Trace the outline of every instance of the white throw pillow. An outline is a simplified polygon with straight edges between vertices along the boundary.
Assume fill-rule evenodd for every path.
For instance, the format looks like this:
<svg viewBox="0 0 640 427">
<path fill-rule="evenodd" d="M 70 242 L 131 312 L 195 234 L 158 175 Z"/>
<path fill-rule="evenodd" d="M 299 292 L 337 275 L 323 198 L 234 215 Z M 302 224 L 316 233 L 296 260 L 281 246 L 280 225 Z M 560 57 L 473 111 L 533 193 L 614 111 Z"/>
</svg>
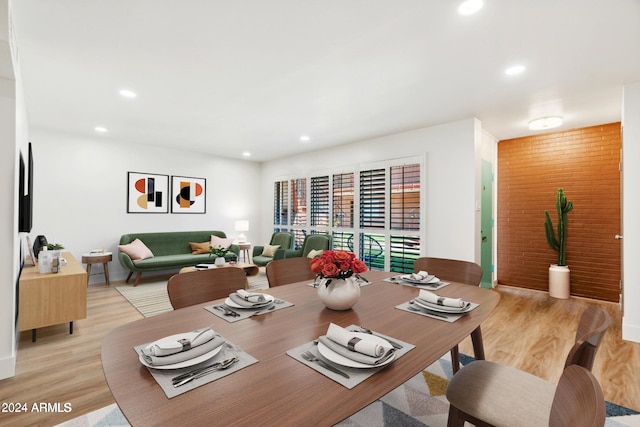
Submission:
<svg viewBox="0 0 640 427">
<path fill-rule="evenodd" d="M 315 258 L 323 254 L 323 250 L 312 250 L 308 253 L 307 257 L 311 259 Z"/>
<path fill-rule="evenodd" d="M 217 236 L 213 235 L 211 235 L 211 240 L 210 242 L 212 247 L 217 248 L 219 247 L 224 249 L 228 249 L 233 242 L 233 239 L 229 238 L 221 238 Z"/>
<path fill-rule="evenodd" d="M 280 245 L 265 245 L 263 249 L 262 256 L 273 258 L 274 257 L 276 252 L 280 247 Z"/>
<path fill-rule="evenodd" d="M 150 249 L 140 240 L 137 238 L 132 242 L 125 245 L 119 245 L 118 248 L 121 251 L 127 254 L 133 260 L 140 260 L 150 258 L 154 256 Z"/>
</svg>

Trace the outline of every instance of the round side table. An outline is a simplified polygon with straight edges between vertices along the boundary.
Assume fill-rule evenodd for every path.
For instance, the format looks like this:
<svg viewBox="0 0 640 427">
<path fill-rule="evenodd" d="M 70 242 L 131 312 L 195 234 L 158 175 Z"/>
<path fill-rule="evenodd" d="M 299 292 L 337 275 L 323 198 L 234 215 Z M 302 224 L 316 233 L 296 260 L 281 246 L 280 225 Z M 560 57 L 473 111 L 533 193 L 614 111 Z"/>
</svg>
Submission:
<svg viewBox="0 0 640 427">
<path fill-rule="evenodd" d="M 108 263 L 112 261 L 112 252 L 102 252 L 100 253 L 88 253 L 82 255 L 82 263 L 87 264 L 87 285 L 88 285 L 91 268 L 92 264 L 102 264 L 103 266 L 106 283 L 108 287 L 110 284 L 109 280 Z"/>
<path fill-rule="evenodd" d="M 238 243 L 244 262 L 250 264 L 251 262 L 250 254 L 251 244 L 250 242 L 241 242 L 243 243 Z"/>
</svg>

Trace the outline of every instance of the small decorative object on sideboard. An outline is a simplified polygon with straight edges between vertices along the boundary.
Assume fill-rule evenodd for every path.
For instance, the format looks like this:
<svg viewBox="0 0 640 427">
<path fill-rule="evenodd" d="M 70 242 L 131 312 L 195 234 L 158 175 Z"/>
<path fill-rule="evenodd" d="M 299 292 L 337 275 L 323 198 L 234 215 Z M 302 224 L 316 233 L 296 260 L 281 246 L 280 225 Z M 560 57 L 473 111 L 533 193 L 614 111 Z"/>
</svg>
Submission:
<svg viewBox="0 0 640 427">
<path fill-rule="evenodd" d="M 335 310 L 347 310 L 351 308 L 356 304 L 360 297 L 360 287 L 358 283 L 355 279 L 360 278 L 359 274 L 368 270 L 364 262 L 356 258 L 355 254 L 345 251 L 341 251 L 325 250 L 320 257 L 317 257 L 310 260 L 311 271 L 316 274 L 317 278 L 321 278 L 318 288 L 318 297 L 324 303 L 327 308 Z"/>
<path fill-rule="evenodd" d="M 65 249 L 62 245 L 56 244 L 48 244 L 43 247 L 38 257 L 38 273 L 58 273 L 63 265 L 66 264 L 66 260 L 61 257 L 61 249 Z"/>
<path fill-rule="evenodd" d="M 572 202 L 567 200 L 564 194 L 563 188 L 558 188 L 556 196 L 556 208 L 558 217 L 557 228 L 557 236 L 553 226 L 552 221 L 548 211 L 545 210 L 545 230 L 547 241 L 549 246 L 558 253 L 558 259 L 557 264 L 551 264 L 549 268 L 549 296 L 556 298 L 567 299 L 570 295 L 570 272 L 566 262 L 566 252 L 567 220 L 568 214 L 573 208 Z"/>
</svg>

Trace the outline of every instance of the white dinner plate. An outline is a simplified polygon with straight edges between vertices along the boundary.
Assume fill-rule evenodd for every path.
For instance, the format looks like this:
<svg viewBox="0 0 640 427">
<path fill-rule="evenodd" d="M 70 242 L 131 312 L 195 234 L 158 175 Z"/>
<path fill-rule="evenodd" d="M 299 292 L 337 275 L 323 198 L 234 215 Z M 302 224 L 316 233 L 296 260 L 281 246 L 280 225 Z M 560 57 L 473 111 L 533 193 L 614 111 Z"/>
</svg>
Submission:
<svg viewBox="0 0 640 427">
<path fill-rule="evenodd" d="M 420 280 L 413 279 L 410 275 L 403 275 L 402 274 L 401 279 L 410 283 L 417 284 L 424 284 L 422 285 L 439 283 L 440 279 L 433 275 L 428 275 L 426 279 Z"/>
<path fill-rule="evenodd" d="M 395 358 L 395 353 L 385 361 L 377 365 L 372 365 L 359 362 L 350 359 L 332 350 L 321 342 L 318 342 L 317 347 L 320 354 L 328 360 L 336 364 L 347 367 L 368 369 L 382 367 L 392 362 Z M 374 340 L 378 340 L 382 343 L 386 343 L 390 348 L 391 346 L 387 341 L 382 338 L 368 334 L 354 332 L 353 334 L 362 338 L 363 339 Z"/>
<path fill-rule="evenodd" d="M 256 304 L 251 306 L 247 306 L 241 305 L 235 302 L 229 297 L 226 298 L 224 303 L 228 306 L 233 308 L 254 310 L 262 308 L 267 306 L 273 303 L 275 298 L 273 296 L 264 294 L 266 301 L 263 303 Z"/>
<path fill-rule="evenodd" d="M 440 305 L 429 303 L 424 301 L 420 301 L 418 298 L 414 299 L 414 303 L 419 306 L 433 311 L 437 311 L 445 313 L 458 314 L 467 312 L 471 310 L 471 304 L 467 303 L 464 307 L 459 308 Z"/>
<path fill-rule="evenodd" d="M 146 362 L 142 354 L 139 355 L 139 359 L 142 364 L 150 368 L 163 370 L 178 369 L 192 366 L 210 359 L 219 353 L 225 345 L 224 343 L 209 352 L 197 357 L 181 362 L 173 364 L 167 365 L 152 365 Z"/>
</svg>

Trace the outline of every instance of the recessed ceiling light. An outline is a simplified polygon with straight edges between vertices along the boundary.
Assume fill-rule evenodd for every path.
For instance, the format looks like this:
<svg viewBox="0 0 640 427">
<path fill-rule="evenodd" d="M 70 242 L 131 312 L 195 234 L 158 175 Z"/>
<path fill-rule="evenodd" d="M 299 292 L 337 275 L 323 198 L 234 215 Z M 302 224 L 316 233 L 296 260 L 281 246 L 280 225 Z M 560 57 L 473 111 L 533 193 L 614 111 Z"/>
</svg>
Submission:
<svg viewBox="0 0 640 427">
<path fill-rule="evenodd" d="M 483 0 L 467 0 L 459 5 L 458 9 L 458 13 L 462 15 L 471 15 L 479 11 L 483 6 Z"/>
<path fill-rule="evenodd" d="M 107 132 L 107 129 L 105 127 L 97 126 L 93 129 L 97 132 L 101 132 L 102 133 Z"/>
<path fill-rule="evenodd" d="M 523 65 L 515 65 L 510 67 L 509 67 L 505 70 L 505 74 L 511 76 L 519 74 L 525 71 L 526 67 Z"/>
<path fill-rule="evenodd" d="M 242 152 L 242 156 L 246 157 L 250 157 L 251 155 L 251 153 L 247 151 L 243 151 L 245 152 Z"/>
<path fill-rule="evenodd" d="M 529 130 L 542 130 L 554 128 L 560 126 L 562 123 L 562 117 L 553 116 L 551 117 L 545 117 L 533 120 L 529 122 Z"/>
<path fill-rule="evenodd" d="M 134 92 L 130 90 L 126 89 L 123 89 L 119 91 L 119 93 L 122 97 L 129 98 L 136 98 L 137 96 L 138 95 Z"/>
<path fill-rule="evenodd" d="M 300 136 L 300 141 L 306 142 L 311 140 L 310 136 L 307 135 L 304 135 Z"/>
</svg>

